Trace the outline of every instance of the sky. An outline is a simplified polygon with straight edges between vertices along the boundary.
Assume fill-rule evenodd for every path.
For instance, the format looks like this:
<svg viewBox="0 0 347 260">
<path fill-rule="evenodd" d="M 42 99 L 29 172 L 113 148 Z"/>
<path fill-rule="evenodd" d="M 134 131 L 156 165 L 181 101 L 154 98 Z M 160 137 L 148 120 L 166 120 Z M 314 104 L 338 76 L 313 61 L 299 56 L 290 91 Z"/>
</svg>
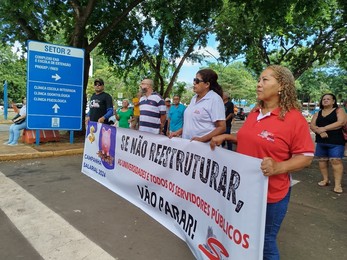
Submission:
<svg viewBox="0 0 347 260">
<path fill-rule="evenodd" d="M 201 67 L 206 65 L 206 61 L 216 62 L 219 57 L 219 53 L 217 49 L 219 43 L 216 41 L 214 36 L 212 35 L 213 36 L 209 37 L 208 42 L 206 48 L 199 50 L 198 51 L 196 47 L 196 52 L 202 53 L 203 54 L 207 57 L 205 62 L 201 63 L 203 64 L 197 63 L 193 63 L 185 61 L 182 67 L 178 76 L 178 81 L 185 82 L 189 84 L 193 84 L 193 78 L 195 78 L 196 73 L 200 68 Z M 177 64 L 179 61 L 178 59 Z"/>
</svg>

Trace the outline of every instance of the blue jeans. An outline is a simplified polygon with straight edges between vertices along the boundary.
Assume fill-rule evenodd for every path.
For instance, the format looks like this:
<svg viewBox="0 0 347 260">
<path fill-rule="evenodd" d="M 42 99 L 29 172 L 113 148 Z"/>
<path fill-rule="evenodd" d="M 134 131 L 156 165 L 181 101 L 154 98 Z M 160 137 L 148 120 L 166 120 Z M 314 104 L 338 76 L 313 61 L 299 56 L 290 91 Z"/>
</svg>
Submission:
<svg viewBox="0 0 347 260">
<path fill-rule="evenodd" d="M 8 144 L 18 144 L 18 140 L 20 135 L 20 130 L 25 129 L 26 127 L 26 121 L 25 121 L 20 124 L 13 124 L 10 126 L 9 133 L 9 137 Z"/>
<path fill-rule="evenodd" d="M 325 158 L 343 158 L 344 154 L 344 145 L 328 144 L 321 143 L 317 143 L 316 146 L 315 156 Z"/>
<path fill-rule="evenodd" d="M 232 147 L 233 145 L 231 141 L 225 141 L 226 145 L 227 145 L 227 149 L 231 151 L 232 151 Z M 231 130 L 231 126 L 227 126 L 226 129 L 225 134 L 230 134 Z"/>
<path fill-rule="evenodd" d="M 263 255 L 263 260 L 279 260 L 280 258 L 276 240 L 281 224 L 286 214 L 289 202 L 290 197 L 291 187 L 287 194 L 281 201 L 274 203 L 267 203 L 266 221 L 265 232 L 264 248 Z"/>
</svg>

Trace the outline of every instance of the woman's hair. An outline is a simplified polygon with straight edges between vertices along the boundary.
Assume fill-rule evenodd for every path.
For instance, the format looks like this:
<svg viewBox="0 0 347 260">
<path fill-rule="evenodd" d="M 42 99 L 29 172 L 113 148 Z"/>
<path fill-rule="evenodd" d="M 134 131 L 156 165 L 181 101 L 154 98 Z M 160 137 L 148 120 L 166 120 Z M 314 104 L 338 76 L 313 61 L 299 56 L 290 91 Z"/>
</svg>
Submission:
<svg viewBox="0 0 347 260">
<path fill-rule="evenodd" d="M 202 78 L 205 83 L 209 82 L 210 84 L 210 90 L 212 90 L 218 94 L 222 99 L 223 96 L 223 92 L 222 87 L 218 84 L 217 79 L 218 81 L 218 76 L 216 72 L 211 69 L 202 69 L 197 72 Z"/>
<path fill-rule="evenodd" d="M 338 107 L 337 100 L 335 95 L 331 93 L 327 93 L 323 95 L 321 96 L 323 97 L 321 97 L 319 105 L 320 109 L 323 109 L 324 107 L 322 103 L 323 99 L 326 95 L 330 95 L 333 99 L 334 101 L 333 108 L 337 108 Z"/>
<path fill-rule="evenodd" d="M 295 80 L 293 75 L 291 71 L 287 68 L 280 65 L 270 65 L 265 69 L 269 69 L 273 71 L 272 75 L 278 82 L 282 88 L 279 94 L 279 106 L 281 110 L 279 116 L 280 119 L 284 119 L 286 113 L 290 111 L 291 109 L 295 109 L 300 110 L 301 106 L 298 101 L 297 96 L 295 85 Z M 260 107 L 264 107 L 264 101 L 260 100 L 259 99 L 258 104 Z"/>
</svg>

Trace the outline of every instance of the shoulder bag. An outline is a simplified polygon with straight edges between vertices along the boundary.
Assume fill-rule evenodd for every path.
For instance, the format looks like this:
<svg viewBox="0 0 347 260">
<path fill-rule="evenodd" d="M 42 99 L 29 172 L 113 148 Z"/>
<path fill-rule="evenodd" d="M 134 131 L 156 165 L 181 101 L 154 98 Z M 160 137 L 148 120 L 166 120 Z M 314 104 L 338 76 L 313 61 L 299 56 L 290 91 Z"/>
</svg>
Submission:
<svg viewBox="0 0 347 260">
<path fill-rule="evenodd" d="M 14 124 L 20 124 L 24 122 L 25 120 L 25 118 L 23 118 L 14 122 L 14 120 L 21 116 L 20 114 L 17 114 L 12 120 Z"/>
</svg>

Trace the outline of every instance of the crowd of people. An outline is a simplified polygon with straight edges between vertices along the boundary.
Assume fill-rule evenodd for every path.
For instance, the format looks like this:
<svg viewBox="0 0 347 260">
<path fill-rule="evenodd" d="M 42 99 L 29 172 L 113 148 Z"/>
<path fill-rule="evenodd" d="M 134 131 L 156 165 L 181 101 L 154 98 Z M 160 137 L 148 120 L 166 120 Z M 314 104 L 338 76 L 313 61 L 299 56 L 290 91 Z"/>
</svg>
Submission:
<svg viewBox="0 0 347 260">
<path fill-rule="evenodd" d="M 341 160 L 345 152 L 346 139 L 343 129 L 347 122 L 346 109 L 346 101 L 343 108 L 338 108 L 336 98 L 333 94 L 329 93 L 323 95 L 320 102 L 320 111 L 314 115 L 309 126 L 301 111 L 296 92 L 294 76 L 289 69 L 279 65 L 271 65 L 264 70 L 259 77 L 256 89 L 258 103 L 248 116 L 246 121 L 236 134 L 231 134 L 231 130 L 235 108 L 230 99 L 229 94 L 223 91 L 218 82 L 218 74 L 210 69 L 202 69 L 197 72 L 193 81 L 193 90 L 195 94 L 187 107 L 180 103 L 180 96 L 173 95 L 173 105 L 169 98 L 163 99 L 160 94 L 154 91 L 152 79 L 143 79 L 140 85 L 140 92 L 137 97 L 133 99 L 134 113 L 130 113 L 128 108 L 129 102 L 124 99 L 122 108 L 116 114 L 120 127 L 129 127 L 150 133 L 166 135 L 170 138 L 175 137 L 181 137 L 192 141 L 209 142 L 212 150 L 217 146 L 225 145 L 227 149 L 232 150 L 232 143 L 237 144 L 236 152 L 246 155 L 262 159 L 260 168 L 264 176 L 269 177 L 263 259 L 279 259 L 279 253 L 276 240 L 281 224 L 286 214 L 291 192 L 291 174 L 310 165 L 315 155 L 319 160 L 319 166 L 323 179 L 317 184 L 322 187 L 329 185 L 328 162 L 332 165 L 334 177 L 334 192 L 343 193 L 342 184 L 343 165 Z M 96 94 L 92 96 L 90 112 L 88 119 L 99 122 L 107 122 L 113 110 L 113 106 L 106 94 L 99 98 L 102 80 L 95 80 L 95 90 Z M 316 134 L 316 148 L 311 137 L 310 128 Z M 92 112 L 96 108 L 103 108 L 103 112 Z"/>
<path fill-rule="evenodd" d="M 157 134 L 163 134 L 169 138 L 178 137 L 200 142 L 209 143 L 212 150 L 217 146 L 223 146 L 232 151 L 233 144 L 237 144 L 236 152 L 257 158 L 262 159 L 260 169 L 264 175 L 269 177 L 268 188 L 265 233 L 263 259 L 279 259 L 279 255 L 276 240 L 281 224 L 286 214 L 291 192 L 291 174 L 310 165 L 315 155 L 319 160 L 319 168 L 323 179 L 317 184 L 324 188 L 332 183 L 329 177 L 329 162 L 332 168 L 333 176 L 334 192 L 339 194 L 343 193 L 342 181 L 343 173 L 342 157 L 347 156 L 347 99 L 343 102 L 343 107 L 339 107 L 336 96 L 331 93 L 322 94 L 319 105 L 320 110 L 314 114 L 309 125 L 301 112 L 301 107 L 298 101 L 295 86 L 295 80 L 290 70 L 280 65 L 270 65 L 260 74 L 256 88 L 257 104 L 248 115 L 247 119 L 236 134 L 232 134 L 231 130 L 236 108 L 231 101 L 228 93 L 224 91 L 218 82 L 218 76 L 216 72 L 210 69 L 203 69 L 198 71 L 193 80 L 193 89 L 195 93 L 187 107 L 181 103 L 179 95 L 173 94 L 172 105 L 170 98 L 163 99 L 161 95 L 154 90 L 153 80 L 148 78 L 142 80 L 137 95 L 132 99 L 133 109 L 129 108 L 129 100 L 123 99 L 121 108 L 114 111 L 113 99 L 105 90 L 104 81 L 100 79 L 94 79 L 94 88 L 95 92 L 90 99 L 90 107 L 85 119 L 86 125 L 90 121 Z M 26 99 L 23 97 L 23 105 L 10 127 L 9 138 L 5 143 L 10 146 L 17 145 L 21 129 L 26 128 Z M 315 148 L 310 133 L 310 129 L 315 135 Z M 113 122 L 111 117 L 116 117 Z"/>
<path fill-rule="evenodd" d="M 130 109 L 128 100 L 123 100 L 121 108 L 113 112 L 113 106 L 112 97 L 104 91 L 104 81 L 97 78 L 94 82 L 95 93 L 91 96 L 89 111 L 86 116 L 86 125 L 89 120 L 101 123 L 116 125 L 125 128 L 131 128 L 137 130 L 158 134 L 162 134 L 168 136 L 169 138 L 178 137 L 204 142 L 210 141 L 213 136 L 228 131 L 230 132 L 231 124 L 234 114 L 234 107 L 227 93 L 222 91 L 221 86 L 217 83 L 218 76 L 212 69 L 204 69 L 197 72 L 196 76 L 193 80 L 193 86 L 195 94 L 187 108 L 180 101 L 180 95 L 173 95 L 173 105 L 170 98 L 163 99 L 160 94 L 153 90 L 153 80 L 149 79 L 143 79 L 140 84 L 139 93 L 133 98 L 132 102 L 134 107 Z M 113 116 L 118 121 L 117 124 L 109 119 Z M 223 95 L 227 95 L 228 100 L 224 103 Z M 227 116 L 228 128 L 226 125 L 226 118 Z M 228 146 L 231 151 L 231 144 Z"/>
</svg>

